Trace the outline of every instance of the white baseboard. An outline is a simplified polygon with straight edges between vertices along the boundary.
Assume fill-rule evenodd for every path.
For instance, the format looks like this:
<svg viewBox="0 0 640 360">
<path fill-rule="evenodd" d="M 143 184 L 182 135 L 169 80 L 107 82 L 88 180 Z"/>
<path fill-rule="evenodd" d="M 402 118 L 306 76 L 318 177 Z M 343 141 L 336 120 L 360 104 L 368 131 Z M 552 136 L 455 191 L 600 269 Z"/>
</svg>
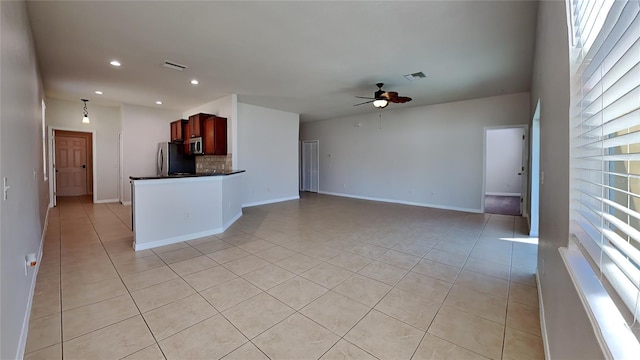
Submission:
<svg viewBox="0 0 640 360">
<path fill-rule="evenodd" d="M 498 192 L 485 192 L 485 195 L 488 196 L 521 196 L 521 193 L 516 193 Z"/>
<path fill-rule="evenodd" d="M 539 301 L 539 314 L 542 338 L 544 351 L 546 360 L 550 360 L 551 359 L 548 340 L 548 336 L 546 328 L 546 324 L 545 317 L 543 300 L 542 291 L 540 284 L 540 277 L 537 269 L 536 272 L 536 285 Z"/>
<path fill-rule="evenodd" d="M 344 197 L 366 200 L 382 202 L 399 204 L 416 206 L 440 209 L 474 213 L 483 213 L 483 211 L 479 209 L 456 207 L 434 204 L 415 202 L 392 199 L 362 196 L 340 193 L 328 192 L 320 191 L 317 193 L 321 194 L 337 196 Z"/>
<path fill-rule="evenodd" d="M 223 232 L 225 231 L 234 223 L 243 215 L 242 209 L 240 209 L 240 211 L 233 217 L 230 220 L 223 224 Z"/>
<path fill-rule="evenodd" d="M 111 199 L 95 200 L 94 203 L 97 204 L 106 203 L 110 203 L 119 202 L 120 200 L 116 198 L 115 199 Z"/>
<path fill-rule="evenodd" d="M 40 241 L 40 244 L 37 256 L 37 263 L 34 271 L 29 293 L 28 298 L 27 305 L 24 317 L 17 351 L 16 359 L 23 359 L 25 352 L 27 339 L 28 335 L 29 325 L 34 296 L 37 277 L 43 254 L 43 249 L 44 241 L 48 226 L 49 212 L 52 207 L 49 206 L 46 213 Z"/>
<path fill-rule="evenodd" d="M 169 245 L 180 242 L 192 240 L 204 237 L 218 234 L 222 233 L 232 225 L 236 221 L 242 216 L 242 209 L 237 214 L 221 227 L 207 230 L 173 237 L 159 240 L 151 242 L 147 242 L 140 244 L 135 243 L 135 239 L 133 247 L 135 251 L 137 251 Z"/>
<path fill-rule="evenodd" d="M 124 201 L 120 203 L 125 206 L 129 206 L 131 205 L 131 201 Z"/>
<path fill-rule="evenodd" d="M 242 203 L 242 208 L 256 206 L 274 203 L 293 200 L 297 200 L 300 198 L 298 194 L 297 196 L 285 197 L 272 199 L 261 201 L 254 202 L 243 204 Z"/>
</svg>

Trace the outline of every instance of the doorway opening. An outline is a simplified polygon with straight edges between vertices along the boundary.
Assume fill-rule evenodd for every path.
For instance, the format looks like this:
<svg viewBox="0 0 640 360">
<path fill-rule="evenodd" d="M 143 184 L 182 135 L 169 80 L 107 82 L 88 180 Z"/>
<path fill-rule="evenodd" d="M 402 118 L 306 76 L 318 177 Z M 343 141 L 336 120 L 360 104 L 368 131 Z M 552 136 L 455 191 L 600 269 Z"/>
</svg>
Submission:
<svg viewBox="0 0 640 360">
<path fill-rule="evenodd" d="M 83 196 L 91 196 L 95 203 L 94 146 L 95 144 L 94 133 L 63 129 L 50 128 L 50 168 L 53 175 L 50 188 L 52 206 L 56 206 L 58 197 Z"/>
<path fill-rule="evenodd" d="M 517 216 L 526 215 L 527 171 L 528 154 L 527 143 L 527 126 L 521 126 L 490 128 L 485 128 L 485 157 L 483 207 L 485 213 Z"/>
<path fill-rule="evenodd" d="M 318 193 L 319 189 L 319 140 L 308 140 L 302 142 L 302 191 Z"/>
</svg>

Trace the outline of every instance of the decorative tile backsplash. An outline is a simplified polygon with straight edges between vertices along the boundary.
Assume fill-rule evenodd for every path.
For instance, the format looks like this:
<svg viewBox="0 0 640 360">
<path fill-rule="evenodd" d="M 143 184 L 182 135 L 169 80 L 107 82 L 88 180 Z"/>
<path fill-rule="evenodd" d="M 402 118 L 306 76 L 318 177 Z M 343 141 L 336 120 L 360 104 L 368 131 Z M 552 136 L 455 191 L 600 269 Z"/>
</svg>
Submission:
<svg viewBox="0 0 640 360">
<path fill-rule="evenodd" d="M 228 170 L 232 168 L 232 154 L 225 155 L 205 155 L 196 157 L 196 173 L 208 173 L 212 172 L 216 170 Z"/>
</svg>

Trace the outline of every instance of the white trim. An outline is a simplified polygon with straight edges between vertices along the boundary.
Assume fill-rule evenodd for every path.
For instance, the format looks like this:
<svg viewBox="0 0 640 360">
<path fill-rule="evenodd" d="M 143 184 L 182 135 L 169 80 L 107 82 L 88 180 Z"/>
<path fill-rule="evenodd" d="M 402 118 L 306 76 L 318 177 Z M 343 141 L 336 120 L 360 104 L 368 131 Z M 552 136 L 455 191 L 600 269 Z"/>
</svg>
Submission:
<svg viewBox="0 0 640 360">
<path fill-rule="evenodd" d="M 119 202 L 119 199 L 117 198 L 113 198 L 115 199 L 108 199 L 98 200 L 94 200 L 94 204 L 111 203 L 115 203 Z"/>
<path fill-rule="evenodd" d="M 546 325 L 545 314 L 544 309 L 542 289 L 540 280 L 540 276 L 538 270 L 536 270 L 536 279 L 537 287 L 536 285 L 538 295 L 539 303 L 539 316 L 540 320 L 541 334 L 545 356 L 545 360 L 550 360 L 551 358 L 549 346 L 548 335 Z"/>
<path fill-rule="evenodd" d="M 494 192 L 487 192 L 486 191 L 485 196 L 521 196 L 521 193 L 512 193 Z"/>
<path fill-rule="evenodd" d="M 281 202 L 300 199 L 299 195 L 296 196 L 286 197 L 272 199 L 261 201 L 254 202 L 243 204 L 241 206 L 242 208 L 262 205 Z"/>
<path fill-rule="evenodd" d="M 124 135 L 122 131 L 118 132 L 119 148 L 119 153 L 118 176 L 118 192 L 119 192 L 118 196 L 120 201 L 123 201 L 125 196 L 125 191 L 124 168 Z"/>
<path fill-rule="evenodd" d="M 129 206 L 131 205 L 131 201 L 122 201 L 121 204 L 125 206 Z"/>
<path fill-rule="evenodd" d="M 37 277 L 43 254 L 43 247 L 46 234 L 48 227 L 49 211 L 52 207 L 48 207 L 45 217 L 44 224 L 41 236 L 40 244 L 37 256 L 37 263 L 34 271 L 29 293 L 27 305 L 24 317 L 20 336 L 18 344 L 18 353 L 15 359 L 21 359 L 24 357 L 28 335 L 30 319 Z M 22 260 L 26 262 L 26 258 Z"/>
<path fill-rule="evenodd" d="M 483 213 L 483 211 L 479 209 L 456 207 L 435 204 L 423 203 L 391 199 L 373 197 L 361 196 L 349 194 L 330 192 L 319 191 L 318 193 L 321 194 L 337 196 L 351 198 L 374 201 L 407 205 L 417 206 L 424 207 L 466 212 L 475 213 Z"/>
<path fill-rule="evenodd" d="M 602 284 L 588 261 L 580 250 L 562 247 L 558 250 L 584 307 L 603 353 L 607 359 L 635 359 L 640 352 L 640 344 L 633 333 L 627 326 L 624 318 Z"/>
<path fill-rule="evenodd" d="M 139 245 L 134 242 L 133 245 L 135 251 L 144 250 L 172 244 L 184 241 L 192 240 L 208 236 L 219 234 L 225 231 L 236 221 L 244 214 L 240 210 L 237 214 L 221 227 L 199 232 L 187 234 L 151 242 L 146 242 Z"/>
</svg>

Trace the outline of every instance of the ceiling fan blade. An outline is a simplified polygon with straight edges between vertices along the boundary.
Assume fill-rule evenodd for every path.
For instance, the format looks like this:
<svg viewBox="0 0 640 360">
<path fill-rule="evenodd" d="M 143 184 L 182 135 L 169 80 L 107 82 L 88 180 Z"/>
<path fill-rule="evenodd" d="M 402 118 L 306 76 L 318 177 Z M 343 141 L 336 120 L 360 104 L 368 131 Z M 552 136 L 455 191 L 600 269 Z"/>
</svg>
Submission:
<svg viewBox="0 0 640 360">
<path fill-rule="evenodd" d="M 355 96 L 356 98 L 365 99 L 370 99 L 375 100 L 375 98 L 369 97 Z"/>
<path fill-rule="evenodd" d="M 390 102 L 397 103 L 398 101 L 398 93 L 396 92 L 387 92 L 386 91 L 385 96 Z"/>
<path fill-rule="evenodd" d="M 373 100 L 367 101 L 365 102 L 353 105 L 353 106 L 357 106 L 365 104 L 372 103 L 374 101 L 375 101 L 375 99 Z"/>
<path fill-rule="evenodd" d="M 408 102 L 412 100 L 412 98 L 408 97 L 401 96 L 403 97 L 398 97 L 399 103 L 404 103 Z"/>
</svg>

